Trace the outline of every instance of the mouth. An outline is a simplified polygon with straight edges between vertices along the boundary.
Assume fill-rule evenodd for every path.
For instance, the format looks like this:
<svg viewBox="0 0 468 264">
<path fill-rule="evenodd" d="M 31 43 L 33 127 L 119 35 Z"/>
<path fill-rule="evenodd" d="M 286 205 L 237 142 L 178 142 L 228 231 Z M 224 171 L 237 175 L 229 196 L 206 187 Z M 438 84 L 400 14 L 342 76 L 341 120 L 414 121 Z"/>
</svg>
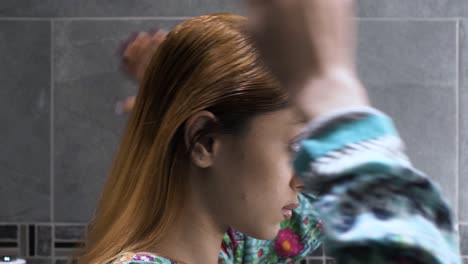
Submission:
<svg viewBox="0 0 468 264">
<path fill-rule="evenodd" d="M 283 217 L 287 220 L 291 219 L 292 215 L 292 211 L 298 208 L 299 204 L 298 203 L 294 203 L 283 207 L 282 210 Z"/>
</svg>

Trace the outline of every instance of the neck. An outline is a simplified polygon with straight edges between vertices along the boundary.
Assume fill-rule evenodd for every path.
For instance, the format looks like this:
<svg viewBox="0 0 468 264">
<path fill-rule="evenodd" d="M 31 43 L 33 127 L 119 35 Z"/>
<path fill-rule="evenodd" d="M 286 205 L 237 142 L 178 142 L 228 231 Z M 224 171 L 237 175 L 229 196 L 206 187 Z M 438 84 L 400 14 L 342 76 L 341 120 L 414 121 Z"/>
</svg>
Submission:
<svg viewBox="0 0 468 264">
<path fill-rule="evenodd" d="M 188 264 L 217 264 L 221 244 L 224 234 L 228 227 L 220 225 L 206 207 L 202 206 L 202 202 L 200 198 L 195 195 L 188 195 L 186 202 L 175 222 L 168 231 L 166 236 L 159 241 L 147 251 L 176 260 L 184 262 Z"/>
</svg>

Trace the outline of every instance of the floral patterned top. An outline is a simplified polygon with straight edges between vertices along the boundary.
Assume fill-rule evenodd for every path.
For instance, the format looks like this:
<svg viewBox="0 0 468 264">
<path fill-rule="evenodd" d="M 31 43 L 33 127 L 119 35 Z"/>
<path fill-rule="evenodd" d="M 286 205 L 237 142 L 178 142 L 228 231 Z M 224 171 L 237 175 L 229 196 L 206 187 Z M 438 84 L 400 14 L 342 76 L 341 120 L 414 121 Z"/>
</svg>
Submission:
<svg viewBox="0 0 468 264">
<path fill-rule="evenodd" d="M 281 222 L 281 229 L 274 240 L 259 240 L 245 235 L 233 228 L 229 228 L 224 235 L 219 255 L 219 264 L 225 264 L 296 263 L 308 255 L 322 243 L 326 244 L 328 253 L 340 263 L 350 264 L 361 263 L 390 263 L 461 264 L 453 213 L 446 201 L 441 194 L 440 187 L 421 172 L 413 167 L 404 152 L 404 146 L 390 118 L 378 110 L 368 107 L 341 109 L 317 118 L 308 126 L 307 135 L 296 143 L 297 151 L 292 162 L 296 173 L 304 180 L 305 190 L 299 197 L 300 206 L 294 211 L 291 219 Z M 123 252 L 112 264 L 156 264 L 189 264 L 172 258 L 145 252 Z"/>
</svg>

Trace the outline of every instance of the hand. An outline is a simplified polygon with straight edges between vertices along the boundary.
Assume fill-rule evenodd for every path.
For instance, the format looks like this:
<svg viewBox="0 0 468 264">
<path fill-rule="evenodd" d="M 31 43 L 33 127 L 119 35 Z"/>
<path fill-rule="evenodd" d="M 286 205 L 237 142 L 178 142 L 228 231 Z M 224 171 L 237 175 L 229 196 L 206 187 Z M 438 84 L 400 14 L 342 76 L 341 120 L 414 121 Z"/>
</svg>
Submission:
<svg viewBox="0 0 468 264">
<path fill-rule="evenodd" d="M 145 32 L 141 32 L 135 37 L 131 37 L 130 40 L 125 43 L 121 53 L 122 58 L 123 66 L 126 72 L 134 79 L 138 82 L 140 82 L 152 56 L 166 37 L 167 32 L 163 30 L 159 30 L 153 34 L 149 34 Z"/>
<path fill-rule="evenodd" d="M 295 104 L 300 111 L 309 119 L 323 113 L 340 107 L 362 105 L 368 105 L 367 94 L 356 73 L 354 57 L 355 39 L 355 26 L 352 19 L 354 5 L 352 0 L 248 0 L 250 16 L 249 25 L 253 34 L 253 38 L 264 60 L 283 85 L 290 91 Z"/>
<path fill-rule="evenodd" d="M 131 112 L 135 104 L 136 98 L 136 96 L 128 96 L 122 101 L 118 101 L 115 106 L 115 113 L 118 115 L 120 115 L 124 113 Z"/>
<path fill-rule="evenodd" d="M 163 30 L 158 30 L 157 32 L 151 35 L 143 32 L 130 37 L 123 45 L 119 54 L 122 56 L 122 61 L 123 67 L 127 74 L 138 82 L 141 82 L 144 73 L 149 63 L 152 56 L 165 38 L 167 34 L 167 32 Z M 135 103 L 136 96 L 129 96 L 122 101 L 117 101 L 115 108 L 115 113 L 119 115 L 127 112 L 131 112 Z"/>
</svg>

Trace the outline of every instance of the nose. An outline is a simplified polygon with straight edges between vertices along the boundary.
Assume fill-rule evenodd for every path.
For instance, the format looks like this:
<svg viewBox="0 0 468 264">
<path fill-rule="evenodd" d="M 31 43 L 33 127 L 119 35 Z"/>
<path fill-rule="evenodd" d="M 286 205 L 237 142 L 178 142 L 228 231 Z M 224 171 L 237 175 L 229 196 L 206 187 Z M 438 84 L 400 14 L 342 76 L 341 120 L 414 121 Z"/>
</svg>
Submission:
<svg viewBox="0 0 468 264">
<path fill-rule="evenodd" d="M 296 175 L 294 174 L 292 178 L 290 183 L 290 187 L 294 190 L 298 192 L 302 192 L 304 188 L 304 184 L 303 180 Z"/>
</svg>

